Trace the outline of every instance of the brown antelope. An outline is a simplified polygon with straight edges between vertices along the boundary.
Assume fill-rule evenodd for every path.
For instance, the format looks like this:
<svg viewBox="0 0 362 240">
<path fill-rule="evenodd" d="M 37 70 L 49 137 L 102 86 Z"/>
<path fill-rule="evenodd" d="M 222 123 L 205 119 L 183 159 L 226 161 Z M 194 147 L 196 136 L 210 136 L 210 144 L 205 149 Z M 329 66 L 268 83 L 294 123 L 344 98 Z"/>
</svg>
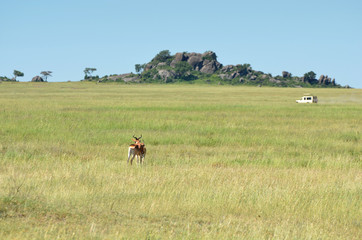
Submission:
<svg viewBox="0 0 362 240">
<path fill-rule="evenodd" d="M 136 142 L 135 143 L 130 145 L 129 147 L 128 154 L 128 158 L 127 163 L 129 162 L 130 158 L 131 158 L 131 166 L 135 155 L 136 157 L 137 163 L 143 164 L 145 157 L 146 153 L 146 149 L 145 144 L 140 142 L 140 139 L 142 138 L 142 134 L 141 137 L 140 137 L 138 138 L 134 136 L 133 137 L 132 141 Z M 132 159 L 131 157 L 132 156 Z"/>
</svg>

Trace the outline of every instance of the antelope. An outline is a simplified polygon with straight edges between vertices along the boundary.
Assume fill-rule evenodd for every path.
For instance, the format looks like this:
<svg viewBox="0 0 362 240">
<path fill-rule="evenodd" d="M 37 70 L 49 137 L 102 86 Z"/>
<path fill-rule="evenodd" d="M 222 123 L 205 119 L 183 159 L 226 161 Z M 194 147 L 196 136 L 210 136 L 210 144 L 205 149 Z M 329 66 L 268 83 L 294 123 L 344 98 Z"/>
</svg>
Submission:
<svg viewBox="0 0 362 240">
<path fill-rule="evenodd" d="M 145 144 L 140 142 L 140 140 L 142 137 L 142 135 L 138 138 L 134 136 L 133 137 L 132 141 L 134 141 L 134 144 L 129 145 L 128 156 L 127 164 L 129 163 L 130 157 L 131 159 L 131 166 L 135 155 L 138 163 L 143 164 L 145 158 L 146 152 Z M 131 157 L 132 155 L 132 159 Z"/>
</svg>

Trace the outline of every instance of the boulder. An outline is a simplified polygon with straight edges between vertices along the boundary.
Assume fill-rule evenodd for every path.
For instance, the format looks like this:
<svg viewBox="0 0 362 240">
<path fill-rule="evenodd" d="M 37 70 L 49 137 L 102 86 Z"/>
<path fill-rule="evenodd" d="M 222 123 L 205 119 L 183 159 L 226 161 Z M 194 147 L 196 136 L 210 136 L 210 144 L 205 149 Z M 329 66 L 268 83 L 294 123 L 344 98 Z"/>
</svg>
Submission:
<svg viewBox="0 0 362 240">
<path fill-rule="evenodd" d="M 203 63 L 199 71 L 203 73 L 210 74 L 214 73 L 216 70 L 216 66 L 212 63 L 214 62 L 208 61 L 207 61 Z"/>
<path fill-rule="evenodd" d="M 233 79 L 239 77 L 241 77 L 240 73 L 236 72 L 235 72 L 231 74 L 231 78 Z"/>
<path fill-rule="evenodd" d="M 288 71 L 283 71 L 282 74 L 283 78 L 286 78 L 291 77 L 291 73 L 287 72 Z"/>
<path fill-rule="evenodd" d="M 174 59 L 174 61 L 178 62 L 183 61 L 187 60 L 186 59 L 185 53 L 176 53 Z"/>
<path fill-rule="evenodd" d="M 269 81 L 273 83 L 278 83 L 276 84 L 281 83 L 281 81 L 273 78 L 269 79 Z"/>
<path fill-rule="evenodd" d="M 144 71 L 147 71 L 153 68 L 154 67 L 153 64 L 150 63 L 146 64 L 146 65 L 144 69 Z"/>
<path fill-rule="evenodd" d="M 324 80 L 325 76 L 323 75 L 321 75 L 318 81 L 319 85 L 320 83 L 321 85 Z"/>
<path fill-rule="evenodd" d="M 322 82 L 323 84 L 327 84 L 328 83 L 328 79 L 329 79 L 328 75 L 326 75 L 323 80 Z"/>
<path fill-rule="evenodd" d="M 202 59 L 201 54 L 197 55 L 192 55 L 187 61 L 192 67 L 193 69 L 197 70 L 202 68 L 202 64 L 203 60 Z"/>
<path fill-rule="evenodd" d="M 40 76 L 37 76 L 33 77 L 31 81 L 34 82 L 44 82 L 43 78 L 40 77 Z"/>
<path fill-rule="evenodd" d="M 318 84 L 322 84 L 327 85 L 331 84 L 335 85 L 335 79 L 332 80 L 329 76 L 328 78 L 328 75 L 324 76 L 325 75 L 322 75 L 319 77 Z"/>
<path fill-rule="evenodd" d="M 187 56 L 186 58 L 185 53 L 176 53 L 174 58 L 170 65 L 171 67 L 175 67 L 177 65 L 175 64 L 182 61 L 186 61 L 187 60 Z"/>
<path fill-rule="evenodd" d="M 185 53 L 185 57 L 188 58 L 190 58 L 194 56 L 198 56 L 202 58 L 202 54 L 193 52 L 189 53 Z"/>
<path fill-rule="evenodd" d="M 215 65 L 217 69 L 218 70 L 222 68 L 223 66 L 221 63 L 215 60 Z"/>
<path fill-rule="evenodd" d="M 216 62 L 217 57 L 215 53 L 216 52 L 210 51 L 208 51 L 202 54 L 202 59 L 213 60 L 215 60 Z"/>
<path fill-rule="evenodd" d="M 133 75 L 135 74 L 127 76 L 123 78 L 122 78 L 124 82 L 140 82 L 139 79 L 140 79 L 139 75 Z"/>
<path fill-rule="evenodd" d="M 256 75 L 252 75 L 250 78 L 250 80 L 256 80 L 257 78 L 257 76 Z"/>
<path fill-rule="evenodd" d="M 167 81 L 175 77 L 176 76 L 175 72 L 163 69 L 159 70 L 158 69 L 158 74 L 161 78 L 163 80 L 166 82 L 169 82 Z"/>
<path fill-rule="evenodd" d="M 227 65 L 223 67 L 222 66 L 221 72 L 225 73 L 228 72 L 232 71 L 234 68 L 234 66 L 232 65 Z"/>
<path fill-rule="evenodd" d="M 266 79 L 268 76 L 269 75 L 264 74 L 262 75 L 261 76 L 262 79 Z"/>
<path fill-rule="evenodd" d="M 117 81 L 117 80 L 121 79 L 125 82 L 139 82 L 140 76 L 137 74 L 130 73 L 126 73 L 124 74 L 108 76 L 107 80 Z"/>
<path fill-rule="evenodd" d="M 215 72 L 223 67 L 222 64 L 217 61 L 216 60 L 216 54 L 212 52 L 207 52 L 208 54 L 203 56 L 210 56 L 206 58 L 203 57 L 203 60 L 202 65 L 200 68 L 200 72 L 206 73 L 209 74 L 215 73 Z"/>
<path fill-rule="evenodd" d="M 229 80 L 233 79 L 232 74 L 219 74 L 219 77 L 224 80 L 224 79 L 228 79 Z"/>
</svg>

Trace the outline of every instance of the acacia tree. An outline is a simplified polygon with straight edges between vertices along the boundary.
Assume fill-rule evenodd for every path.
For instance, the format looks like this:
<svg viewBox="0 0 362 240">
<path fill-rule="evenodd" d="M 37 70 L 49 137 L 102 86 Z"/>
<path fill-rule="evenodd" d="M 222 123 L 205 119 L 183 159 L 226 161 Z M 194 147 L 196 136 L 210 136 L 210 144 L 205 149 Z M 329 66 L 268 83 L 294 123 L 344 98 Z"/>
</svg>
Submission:
<svg viewBox="0 0 362 240">
<path fill-rule="evenodd" d="M 140 72 L 145 68 L 146 64 L 135 64 L 135 70 L 138 74 Z"/>
<path fill-rule="evenodd" d="M 16 70 L 15 69 L 13 73 L 14 77 L 15 82 L 16 81 L 16 77 L 23 77 L 24 75 L 24 73 L 20 71 Z"/>
<path fill-rule="evenodd" d="M 161 51 L 153 58 L 151 62 L 155 62 L 156 63 L 160 62 L 164 62 L 169 59 L 171 58 L 171 54 L 169 50 L 165 50 Z"/>
<path fill-rule="evenodd" d="M 47 77 L 49 76 L 53 76 L 51 75 L 52 71 L 43 71 L 39 74 L 44 75 L 42 76 L 46 79 L 44 80 L 47 81 Z"/>
<path fill-rule="evenodd" d="M 91 76 L 93 72 L 97 70 L 96 68 L 85 68 L 83 72 L 85 73 L 85 75 L 84 79 L 92 78 L 92 76 Z"/>
</svg>

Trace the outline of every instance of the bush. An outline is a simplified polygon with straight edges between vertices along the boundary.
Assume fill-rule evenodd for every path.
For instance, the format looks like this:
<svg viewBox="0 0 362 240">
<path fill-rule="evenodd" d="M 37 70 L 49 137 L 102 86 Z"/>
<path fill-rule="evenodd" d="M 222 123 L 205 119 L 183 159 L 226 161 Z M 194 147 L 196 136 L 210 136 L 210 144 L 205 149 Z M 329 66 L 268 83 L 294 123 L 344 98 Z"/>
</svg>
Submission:
<svg viewBox="0 0 362 240">
<path fill-rule="evenodd" d="M 187 72 L 193 71 L 192 70 L 192 67 L 188 62 L 182 61 L 181 62 L 177 62 L 174 68 L 177 78 L 179 78 L 183 79 L 188 76 L 184 76 L 188 73 Z"/>
<path fill-rule="evenodd" d="M 150 62 L 157 63 L 162 62 L 166 62 L 168 60 L 172 58 L 172 57 L 169 50 L 164 50 L 160 52 L 152 59 L 152 61 Z"/>
<path fill-rule="evenodd" d="M 237 70 L 240 74 L 242 76 L 247 75 L 248 71 L 251 70 L 250 64 L 244 64 L 242 65 L 237 65 Z"/>
<path fill-rule="evenodd" d="M 312 84 L 315 82 L 316 82 L 315 76 L 316 78 L 316 73 L 315 73 L 312 71 L 309 72 L 304 74 L 304 81 Z"/>
</svg>

